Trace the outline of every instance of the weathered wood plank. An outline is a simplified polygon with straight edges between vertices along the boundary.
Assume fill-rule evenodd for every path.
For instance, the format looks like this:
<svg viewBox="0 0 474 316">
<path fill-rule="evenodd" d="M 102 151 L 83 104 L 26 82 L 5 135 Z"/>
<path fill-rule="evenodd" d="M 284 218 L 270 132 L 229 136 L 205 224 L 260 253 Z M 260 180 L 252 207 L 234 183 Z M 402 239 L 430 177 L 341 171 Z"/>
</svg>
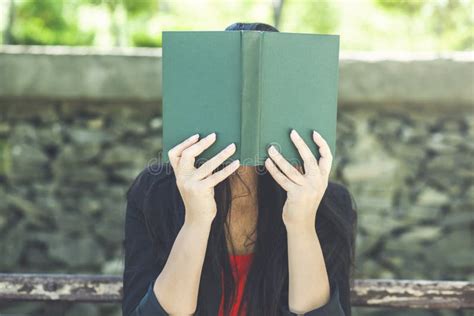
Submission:
<svg viewBox="0 0 474 316">
<path fill-rule="evenodd" d="M 362 307 L 382 307 L 420 309 L 474 309 L 474 282 L 456 281 L 401 280 L 377 279 L 368 279 L 364 280 L 355 280 L 351 295 L 352 305 Z M 122 295 L 122 280 L 121 276 L 95 275 L 34 274 L 0 274 L 0 301 L 63 301 L 86 302 L 120 302 Z"/>
<path fill-rule="evenodd" d="M 0 274 L 0 300 L 35 301 L 66 301 L 89 302 L 117 302 L 121 300 L 122 292 L 122 278 L 118 276 L 94 275 L 74 275 L 52 274 Z"/>
<path fill-rule="evenodd" d="M 414 309 L 474 309 L 474 282 L 456 281 L 448 281 L 408 280 L 371 279 L 367 280 L 355 280 L 351 295 L 352 306 L 405 308 Z"/>
</svg>

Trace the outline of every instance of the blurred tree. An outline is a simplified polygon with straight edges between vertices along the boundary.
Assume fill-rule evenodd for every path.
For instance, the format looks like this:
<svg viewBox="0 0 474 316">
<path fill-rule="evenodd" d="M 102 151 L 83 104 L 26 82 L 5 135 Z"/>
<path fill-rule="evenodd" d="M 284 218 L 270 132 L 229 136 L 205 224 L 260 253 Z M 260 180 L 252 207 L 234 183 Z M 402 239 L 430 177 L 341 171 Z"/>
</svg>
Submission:
<svg viewBox="0 0 474 316">
<path fill-rule="evenodd" d="M 339 23 L 339 17 L 337 9 L 334 4 L 335 3 L 328 0 L 308 1 L 290 0 L 286 0 L 281 24 L 282 23 L 285 29 L 290 29 L 296 32 L 325 33 L 331 33 L 337 30 Z"/>
<path fill-rule="evenodd" d="M 424 19 L 429 27 L 429 29 L 436 38 L 441 49 L 470 50 L 474 49 L 474 34 L 473 30 L 474 22 L 474 2 L 471 0 L 438 0 L 428 1 L 414 0 L 410 1 L 380 0 L 373 0 L 376 6 L 386 11 L 400 14 L 414 18 Z"/>
<path fill-rule="evenodd" d="M 81 0 L 85 3 L 100 6 L 105 6 L 109 12 L 111 19 L 111 32 L 116 46 L 123 46 L 127 44 L 126 41 L 128 37 L 127 30 L 127 25 L 131 17 L 145 16 L 150 17 L 158 12 L 159 0 Z M 132 42 L 134 37 L 137 37 L 142 40 L 147 34 L 142 32 L 136 36 L 132 35 Z M 149 42 L 152 40 L 145 40 L 145 42 Z"/>
<path fill-rule="evenodd" d="M 284 6 L 285 1 L 283 0 L 274 0 L 272 1 L 273 11 L 273 15 L 274 23 L 273 25 L 278 29 L 280 25 L 281 18 L 281 14 Z"/>
<path fill-rule="evenodd" d="M 12 33 L 12 29 L 14 20 L 15 10 L 15 5 L 14 0 L 9 0 L 8 9 L 7 7 L 8 12 L 7 16 L 7 20 L 3 36 L 3 44 L 11 44 L 13 39 Z"/>
<path fill-rule="evenodd" d="M 65 2 L 56 0 L 43 0 L 39 1 L 31 0 L 23 0 L 12 4 L 11 9 L 13 11 L 11 19 L 10 29 L 7 28 L 9 44 L 39 45 L 89 45 L 93 43 L 94 35 L 92 32 L 84 32 L 80 30 L 77 21 L 76 11 L 65 7 Z M 74 1 L 69 1 L 68 4 L 74 4 Z"/>
<path fill-rule="evenodd" d="M 291 32 L 328 33 L 340 33 L 344 38 L 341 48 L 355 50 L 372 50 L 387 49 L 444 51 L 461 50 L 472 50 L 474 45 L 474 0 L 406 0 L 360 0 L 356 3 L 326 0 L 274 0 L 262 1 L 248 0 L 232 1 L 210 0 L 5 0 L 5 25 L 2 43 L 10 44 L 92 45 L 97 30 L 97 44 L 103 45 L 161 47 L 161 30 L 221 29 L 232 22 L 242 22 L 259 21 L 275 25 L 278 29 Z M 95 27 L 96 31 L 86 32 L 79 27 L 79 20 L 83 27 Z M 104 16 L 104 12 L 106 16 L 105 27 L 103 21 L 96 23 L 96 16 Z M 112 43 L 107 42 L 112 37 Z"/>
</svg>

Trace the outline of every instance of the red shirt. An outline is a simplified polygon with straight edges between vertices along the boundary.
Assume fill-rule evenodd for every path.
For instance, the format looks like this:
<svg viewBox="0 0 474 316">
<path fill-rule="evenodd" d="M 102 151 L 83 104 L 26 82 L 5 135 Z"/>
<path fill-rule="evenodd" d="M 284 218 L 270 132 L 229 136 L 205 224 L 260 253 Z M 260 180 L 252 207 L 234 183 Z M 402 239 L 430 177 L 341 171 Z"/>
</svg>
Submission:
<svg viewBox="0 0 474 316">
<path fill-rule="evenodd" d="M 246 279 L 251 262 L 253 257 L 253 253 L 243 255 L 230 255 L 230 262 L 234 273 L 234 277 L 237 281 L 236 282 L 236 294 L 235 301 L 233 302 L 229 316 L 239 316 L 237 312 L 242 300 L 243 291 L 245 286 Z M 222 293 L 220 306 L 219 311 L 219 316 L 224 316 L 223 311 L 223 301 L 224 297 Z M 223 280 L 222 283 L 223 286 Z"/>
</svg>

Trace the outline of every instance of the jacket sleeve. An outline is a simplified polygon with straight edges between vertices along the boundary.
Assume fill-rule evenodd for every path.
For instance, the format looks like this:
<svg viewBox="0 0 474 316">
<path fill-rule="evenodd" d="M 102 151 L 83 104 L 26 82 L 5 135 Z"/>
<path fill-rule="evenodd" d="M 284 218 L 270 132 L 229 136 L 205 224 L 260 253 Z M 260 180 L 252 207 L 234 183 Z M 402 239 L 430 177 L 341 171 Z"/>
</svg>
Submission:
<svg viewBox="0 0 474 316">
<path fill-rule="evenodd" d="M 340 298 L 340 294 L 339 287 L 336 283 L 333 289 L 328 302 L 324 305 L 318 308 L 308 312 L 303 315 L 307 316 L 346 316 L 341 305 Z"/>
<path fill-rule="evenodd" d="M 340 300 L 339 286 L 335 283 L 336 284 L 332 287 L 329 301 L 324 305 L 303 314 L 305 316 L 346 316 L 341 305 Z M 302 314 L 297 314 L 290 311 L 287 303 L 282 306 L 282 315 L 287 316 L 296 316 Z"/>
<path fill-rule="evenodd" d="M 153 282 L 151 282 L 146 293 L 141 300 L 130 316 L 148 316 L 155 315 L 153 316 L 169 315 L 163 308 L 158 301 L 154 293 L 153 288 Z"/>
<path fill-rule="evenodd" d="M 123 243 L 125 255 L 124 262 L 122 311 L 124 316 L 155 316 L 168 315 L 159 303 L 153 291 L 153 284 L 159 273 L 155 263 L 155 259 L 156 251 L 153 251 L 153 243 L 147 231 L 144 216 L 141 210 L 143 203 L 144 192 L 149 185 L 150 179 L 150 175 L 143 171 L 135 180 L 131 186 L 127 194 L 127 200 L 125 220 L 125 234 Z"/>
</svg>

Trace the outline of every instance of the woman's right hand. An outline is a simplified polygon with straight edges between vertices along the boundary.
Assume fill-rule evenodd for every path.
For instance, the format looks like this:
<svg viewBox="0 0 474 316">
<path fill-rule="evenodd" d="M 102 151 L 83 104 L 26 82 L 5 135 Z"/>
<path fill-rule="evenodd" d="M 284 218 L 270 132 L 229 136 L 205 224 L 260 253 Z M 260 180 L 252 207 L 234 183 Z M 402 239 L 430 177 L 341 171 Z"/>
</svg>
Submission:
<svg viewBox="0 0 474 316">
<path fill-rule="evenodd" d="M 196 142 L 199 138 L 198 134 L 192 136 L 168 151 L 168 157 L 175 174 L 177 186 L 184 202 L 186 221 L 212 221 L 217 213 L 217 208 L 214 196 L 214 187 L 238 169 L 240 163 L 237 159 L 218 172 L 211 173 L 236 151 L 235 143 L 229 145 L 216 155 L 207 161 L 198 168 L 195 168 L 195 158 L 214 143 L 216 139 L 216 134 L 212 133 Z"/>
</svg>

